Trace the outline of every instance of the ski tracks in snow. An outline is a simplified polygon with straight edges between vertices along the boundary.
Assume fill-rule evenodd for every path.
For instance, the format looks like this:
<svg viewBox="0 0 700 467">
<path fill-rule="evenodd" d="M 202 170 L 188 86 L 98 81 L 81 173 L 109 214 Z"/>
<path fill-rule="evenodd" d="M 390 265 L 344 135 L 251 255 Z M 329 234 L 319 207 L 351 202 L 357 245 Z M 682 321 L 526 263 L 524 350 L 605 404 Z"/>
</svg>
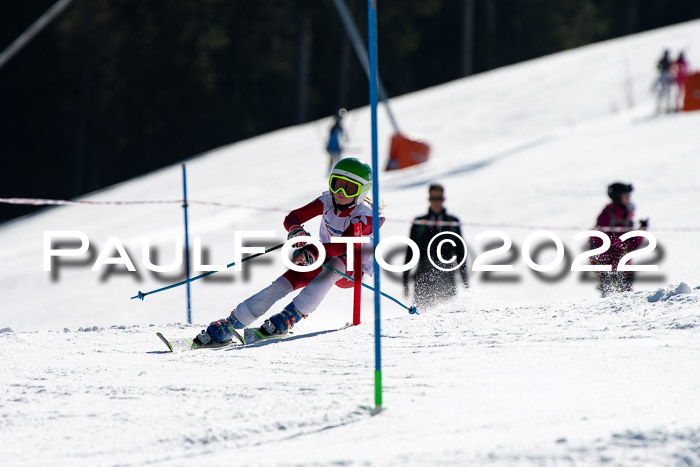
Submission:
<svg viewBox="0 0 700 467">
<path fill-rule="evenodd" d="M 49 458 L 58 464 L 180 465 L 193 462 L 220 464 L 234 461 L 240 465 L 328 465 L 442 464 L 595 463 L 698 463 L 700 371 L 700 290 L 689 288 L 677 295 L 671 291 L 627 293 L 611 298 L 515 307 L 491 307 L 469 292 L 455 304 L 424 310 L 419 317 L 390 317 L 382 320 L 382 338 L 385 412 L 373 418 L 362 406 L 373 405 L 374 327 L 371 322 L 336 332 L 316 332 L 262 346 L 210 349 L 178 353 L 164 352 L 154 332 L 158 329 L 173 337 L 194 335 L 201 327 L 189 325 L 89 327 L 75 332 L 3 332 L 0 336 L 0 366 L 3 386 L 0 395 L 0 440 L 5 464 L 37 465 Z"/>
</svg>

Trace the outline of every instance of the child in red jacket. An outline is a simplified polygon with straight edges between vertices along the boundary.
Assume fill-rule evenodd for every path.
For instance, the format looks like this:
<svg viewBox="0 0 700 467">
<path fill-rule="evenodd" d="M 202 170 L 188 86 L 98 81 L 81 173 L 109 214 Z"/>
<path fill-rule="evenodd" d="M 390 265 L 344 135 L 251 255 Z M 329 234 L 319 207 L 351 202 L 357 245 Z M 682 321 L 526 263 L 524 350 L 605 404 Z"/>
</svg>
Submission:
<svg viewBox="0 0 700 467">
<path fill-rule="evenodd" d="M 372 219 L 372 210 L 366 199 L 372 185 L 372 171 L 369 165 L 356 158 L 345 158 L 335 165 L 329 178 L 329 189 L 305 206 L 294 210 L 284 219 L 284 226 L 288 233 L 288 239 L 310 235 L 301 225 L 313 217 L 321 217 L 319 237 L 326 254 L 325 264 L 341 272 L 346 273 L 346 259 L 345 254 L 347 247 L 344 243 L 331 243 L 331 237 L 354 237 L 354 226 L 359 223 L 362 227 L 362 236 L 371 237 L 373 232 Z M 347 288 L 350 283 L 334 272 L 319 268 L 305 273 L 289 269 L 264 289 L 238 304 L 228 317 L 212 323 L 194 339 L 198 345 L 222 344 L 232 340 L 236 329 L 244 329 L 263 316 L 279 300 L 296 290 L 301 289 L 300 293 L 280 312 L 265 320 L 259 330 L 265 337 L 287 333 L 297 322 L 315 310 L 333 285 Z M 313 244 L 304 245 L 296 244 L 292 260 L 296 265 L 307 266 L 316 262 L 319 252 Z M 371 275 L 373 258 L 371 250 L 362 252 L 362 272 Z M 255 338 L 249 333 L 245 333 L 245 338 Z"/>
<path fill-rule="evenodd" d="M 617 271 L 618 264 L 624 255 L 639 248 L 643 237 L 634 237 L 622 242 L 619 238 L 626 232 L 634 230 L 634 206 L 631 202 L 632 185 L 615 182 L 608 187 L 608 195 L 612 202 L 605 207 L 597 219 L 596 229 L 607 234 L 611 242 L 610 248 L 602 253 L 591 258 L 591 263 L 597 265 L 612 265 L 612 271 L 596 271 L 600 281 L 598 289 L 603 297 L 616 292 L 631 291 L 634 278 L 633 271 Z M 591 237 L 591 248 L 599 248 L 604 243 L 599 237 Z M 648 225 L 648 219 L 640 220 L 640 229 L 645 229 Z"/>
</svg>

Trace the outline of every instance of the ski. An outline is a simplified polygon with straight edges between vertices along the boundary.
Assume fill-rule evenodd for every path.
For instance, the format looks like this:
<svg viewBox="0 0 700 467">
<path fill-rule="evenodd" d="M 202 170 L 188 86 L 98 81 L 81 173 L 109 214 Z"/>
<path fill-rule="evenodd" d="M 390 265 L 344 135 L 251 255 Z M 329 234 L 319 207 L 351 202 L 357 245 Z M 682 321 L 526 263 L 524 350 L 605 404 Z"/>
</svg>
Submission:
<svg viewBox="0 0 700 467">
<path fill-rule="evenodd" d="M 283 334 L 269 335 L 264 334 L 259 328 L 245 328 L 242 333 L 235 329 L 229 328 L 234 333 L 234 340 L 221 344 L 216 344 L 202 345 L 197 343 L 194 338 L 166 338 L 162 333 L 158 332 L 156 334 L 161 341 L 166 345 L 171 352 L 226 347 L 233 347 L 252 346 L 258 343 L 267 341 L 282 340 L 293 336 L 295 334 L 291 331 Z M 338 331 L 352 327 L 351 323 L 347 323 L 340 328 L 306 334 L 309 337 L 315 335 Z"/>
<path fill-rule="evenodd" d="M 193 350 L 209 348 L 217 348 L 232 345 L 242 345 L 242 341 L 240 342 L 233 341 L 221 344 L 215 344 L 205 345 L 197 344 L 194 340 L 194 338 L 166 338 L 162 333 L 158 332 L 156 334 L 161 341 L 166 345 L 171 352 Z"/>
<path fill-rule="evenodd" d="M 167 338 L 160 332 L 155 333 L 158 337 L 168 348 L 172 352 L 216 348 L 231 346 L 244 346 L 267 340 L 277 340 L 289 337 L 292 333 L 288 333 L 270 336 L 264 334 L 257 328 L 245 328 L 242 336 L 237 330 L 233 330 L 234 338 L 231 342 L 203 345 L 199 344 L 192 338 Z"/>
<path fill-rule="evenodd" d="M 259 328 L 245 328 L 243 333 L 242 340 L 242 345 L 250 345 L 261 341 L 285 339 L 294 333 L 288 332 L 283 334 L 267 335 L 263 333 Z"/>
</svg>

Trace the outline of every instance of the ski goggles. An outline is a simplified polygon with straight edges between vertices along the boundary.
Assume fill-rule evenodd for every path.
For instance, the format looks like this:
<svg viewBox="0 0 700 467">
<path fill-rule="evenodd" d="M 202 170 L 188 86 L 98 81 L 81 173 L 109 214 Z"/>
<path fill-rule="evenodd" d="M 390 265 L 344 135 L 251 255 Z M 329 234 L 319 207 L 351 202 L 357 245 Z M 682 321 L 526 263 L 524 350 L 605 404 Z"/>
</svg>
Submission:
<svg viewBox="0 0 700 467">
<path fill-rule="evenodd" d="M 359 182 L 355 181 L 343 176 L 337 175 L 331 175 L 329 182 L 330 191 L 335 194 L 342 191 L 343 194 L 347 197 L 356 197 L 360 195 L 362 186 Z"/>
</svg>

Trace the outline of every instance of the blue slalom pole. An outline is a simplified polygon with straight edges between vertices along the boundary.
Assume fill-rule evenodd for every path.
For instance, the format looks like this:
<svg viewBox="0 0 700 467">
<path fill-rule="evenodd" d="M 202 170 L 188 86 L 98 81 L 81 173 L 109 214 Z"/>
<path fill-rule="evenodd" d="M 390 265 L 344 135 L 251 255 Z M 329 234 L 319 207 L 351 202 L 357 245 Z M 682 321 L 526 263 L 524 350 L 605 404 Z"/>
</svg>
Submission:
<svg viewBox="0 0 700 467">
<path fill-rule="evenodd" d="M 189 245 L 188 226 L 188 214 L 187 191 L 186 164 L 182 163 L 183 189 L 183 206 L 184 212 L 185 234 L 185 257 L 186 279 L 187 315 L 187 323 L 192 324 L 191 302 L 190 275 Z"/>
<path fill-rule="evenodd" d="M 207 276 L 214 274 L 220 271 L 209 271 L 192 278 L 167 286 L 147 292 L 139 291 L 136 296 L 131 297 L 131 299 L 137 299 L 143 300 L 148 295 L 149 295 L 184 285 Z M 285 244 L 280 244 L 273 247 L 269 248 L 262 252 L 254 254 L 242 259 L 241 263 L 248 261 L 280 248 Z M 226 268 L 230 268 L 236 264 L 234 261 L 226 265 Z"/>
<path fill-rule="evenodd" d="M 369 86 L 371 114 L 372 171 L 373 175 L 373 224 L 374 250 L 375 252 L 380 241 L 379 234 L 380 219 L 379 214 L 379 206 L 380 202 L 378 176 L 379 171 L 378 158 L 377 111 L 377 91 L 378 87 L 377 60 L 377 32 L 376 9 L 376 0 L 368 0 L 368 33 L 369 63 L 370 67 Z M 375 257 L 373 266 L 375 295 L 374 299 L 375 317 L 375 413 L 379 413 L 382 409 L 382 383 L 381 362 L 380 289 L 380 269 Z"/>
</svg>

